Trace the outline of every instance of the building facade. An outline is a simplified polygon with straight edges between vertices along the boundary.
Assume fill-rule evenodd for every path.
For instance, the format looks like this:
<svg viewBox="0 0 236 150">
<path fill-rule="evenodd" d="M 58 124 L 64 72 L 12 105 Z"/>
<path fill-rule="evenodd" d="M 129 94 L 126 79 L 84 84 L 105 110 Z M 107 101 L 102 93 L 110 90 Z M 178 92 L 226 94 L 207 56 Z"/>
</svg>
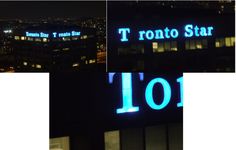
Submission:
<svg viewBox="0 0 236 150">
<path fill-rule="evenodd" d="M 170 72 L 182 71 L 185 72 L 235 72 L 235 18 L 234 2 L 147 2 L 110 2 L 108 5 L 108 56 L 108 71 L 160 71 L 164 70 Z"/>
<path fill-rule="evenodd" d="M 16 70 L 27 71 L 72 71 L 80 69 L 82 70 L 93 66 L 97 61 L 97 46 L 96 44 L 97 40 L 95 34 L 95 30 L 90 28 L 82 28 L 75 26 L 57 25 L 43 24 L 39 24 L 41 25 L 27 27 L 21 30 L 15 31 L 14 35 L 13 44 L 13 54 L 15 58 L 16 62 Z"/>
<path fill-rule="evenodd" d="M 107 74 L 101 73 L 82 73 L 66 75 L 51 74 L 51 79 L 50 83 L 51 87 L 50 110 L 50 150 L 78 150 L 76 149 L 87 150 L 97 149 L 106 150 L 128 150 L 132 149 L 141 150 L 151 150 L 155 149 L 166 150 L 183 150 L 183 103 L 181 94 L 182 88 L 182 82 L 181 78 L 182 74 L 175 74 L 123 73 L 111 73 Z M 152 92 L 153 96 L 149 97 Z"/>
</svg>

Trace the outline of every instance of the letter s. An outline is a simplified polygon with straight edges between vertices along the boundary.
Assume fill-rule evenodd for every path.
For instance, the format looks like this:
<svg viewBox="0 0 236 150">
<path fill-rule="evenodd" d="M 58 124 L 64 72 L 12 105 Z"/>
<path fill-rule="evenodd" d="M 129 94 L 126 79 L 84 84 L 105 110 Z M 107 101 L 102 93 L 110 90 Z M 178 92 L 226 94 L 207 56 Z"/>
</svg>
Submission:
<svg viewBox="0 0 236 150">
<path fill-rule="evenodd" d="M 185 37 L 192 37 L 193 35 L 193 30 L 192 32 L 193 26 L 194 25 L 189 24 L 185 26 L 185 30 L 186 32 L 184 34 Z"/>
</svg>

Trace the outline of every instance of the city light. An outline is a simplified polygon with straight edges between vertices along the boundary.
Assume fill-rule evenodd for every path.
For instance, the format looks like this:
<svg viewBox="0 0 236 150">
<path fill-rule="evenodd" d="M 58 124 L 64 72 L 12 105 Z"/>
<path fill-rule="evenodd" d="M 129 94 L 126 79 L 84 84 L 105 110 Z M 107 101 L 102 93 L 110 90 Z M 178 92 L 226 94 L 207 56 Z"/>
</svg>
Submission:
<svg viewBox="0 0 236 150">
<path fill-rule="evenodd" d="M 138 39 L 139 41 L 150 40 L 171 39 L 170 38 L 174 39 L 179 37 L 179 30 L 172 28 L 165 27 L 164 29 L 148 30 L 144 30 L 138 31 Z M 202 27 L 203 26 L 199 27 L 196 25 L 188 24 L 184 26 L 184 34 L 183 32 L 184 37 L 188 38 L 189 37 L 200 37 L 200 36 L 204 37 L 208 36 L 212 36 L 213 30 L 214 29 L 212 26 Z M 121 42 L 128 42 L 129 40 L 128 35 L 132 34 L 131 33 L 131 29 L 129 28 L 119 28 L 118 30 L 118 34 L 119 32 L 121 38 L 120 39 Z"/>
</svg>

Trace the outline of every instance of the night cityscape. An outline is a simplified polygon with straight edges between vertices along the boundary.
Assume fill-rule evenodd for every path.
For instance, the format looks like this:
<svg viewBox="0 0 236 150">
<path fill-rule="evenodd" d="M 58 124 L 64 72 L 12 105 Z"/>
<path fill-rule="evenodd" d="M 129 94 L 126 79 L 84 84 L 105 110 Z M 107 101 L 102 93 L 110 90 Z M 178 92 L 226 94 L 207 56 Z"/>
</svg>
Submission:
<svg viewBox="0 0 236 150">
<path fill-rule="evenodd" d="M 107 66 L 109 71 L 125 71 L 172 72 L 180 71 L 185 72 L 235 72 L 235 2 L 230 0 L 226 1 L 154 1 L 150 2 L 144 1 L 116 2 L 108 1 L 108 54 Z"/>
<path fill-rule="evenodd" d="M 62 2 L 1 2 L 0 29 L 0 72 L 59 72 L 63 71 L 70 72 L 85 70 L 105 71 L 106 49 L 106 29 L 105 6 L 105 2 L 72 2 L 70 3 Z M 3 12 L 8 9 L 15 9 L 6 15 Z M 90 12 L 86 10 L 90 8 Z M 62 9 L 64 10 L 62 14 Z"/>
<path fill-rule="evenodd" d="M 19 73 L 47 74 L 49 92 L 48 93 L 49 120 L 48 149 L 53 150 L 183 150 L 184 144 L 184 121 L 183 115 L 184 101 L 188 101 L 184 96 L 184 81 L 183 73 L 194 72 L 200 73 L 209 72 L 225 72 L 230 73 L 235 72 L 235 1 L 229 0 L 207 1 L 147 1 L 143 0 L 125 1 L 67 1 L 9 2 L 0 2 L 0 73 L 8 72 L 12 74 Z M 39 90 L 35 96 L 39 96 L 43 93 Z M 29 83 L 36 78 L 30 78 Z M 36 102 L 32 98 L 32 103 Z"/>
</svg>

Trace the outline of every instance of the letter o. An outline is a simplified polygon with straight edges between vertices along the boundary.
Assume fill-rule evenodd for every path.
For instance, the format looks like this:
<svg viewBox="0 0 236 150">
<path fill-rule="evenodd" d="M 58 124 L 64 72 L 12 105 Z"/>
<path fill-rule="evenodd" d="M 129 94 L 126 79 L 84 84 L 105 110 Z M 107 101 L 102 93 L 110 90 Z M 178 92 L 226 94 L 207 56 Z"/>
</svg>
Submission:
<svg viewBox="0 0 236 150">
<path fill-rule="evenodd" d="M 156 78 L 152 80 L 148 83 L 148 84 L 146 88 L 145 95 L 146 101 L 149 106 L 153 109 L 158 110 L 162 109 L 167 106 L 170 101 L 171 95 L 171 88 L 169 84 L 165 79 L 161 78 Z M 153 99 L 153 88 L 156 83 L 160 83 L 163 86 L 164 96 L 163 100 L 161 104 L 156 104 Z"/>
<path fill-rule="evenodd" d="M 148 40 L 152 40 L 154 38 L 154 34 L 153 31 L 149 30 L 147 31 L 146 32 L 146 37 Z"/>
<path fill-rule="evenodd" d="M 177 38 L 179 34 L 177 29 L 172 29 L 170 32 L 171 37 L 173 38 Z"/>
</svg>

